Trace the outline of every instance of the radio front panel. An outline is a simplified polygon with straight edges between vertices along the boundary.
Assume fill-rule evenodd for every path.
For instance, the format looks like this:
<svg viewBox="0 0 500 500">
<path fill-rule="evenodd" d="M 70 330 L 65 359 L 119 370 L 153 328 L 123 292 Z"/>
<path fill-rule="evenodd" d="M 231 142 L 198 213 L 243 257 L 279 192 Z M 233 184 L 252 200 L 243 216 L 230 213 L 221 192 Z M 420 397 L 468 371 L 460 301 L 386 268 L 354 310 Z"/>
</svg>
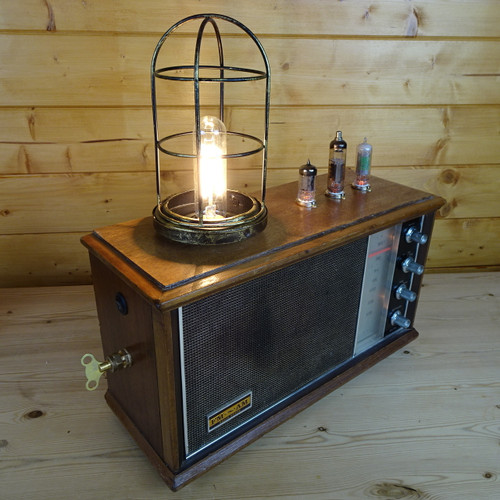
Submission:
<svg viewBox="0 0 500 500">
<path fill-rule="evenodd" d="M 415 242 L 407 237 L 410 229 L 422 235 L 427 215 L 377 232 L 371 235 L 194 302 L 178 309 L 179 340 L 183 406 L 183 441 L 184 458 L 188 460 L 210 450 L 221 440 L 246 429 L 252 423 L 292 402 L 316 383 L 336 374 L 345 363 L 373 348 L 388 336 L 409 329 L 414 320 L 414 310 L 408 307 L 416 298 L 420 284 L 418 274 L 401 270 L 402 262 L 411 257 L 417 262 L 422 260 L 424 243 Z M 390 318 L 399 311 L 397 324 Z"/>
</svg>

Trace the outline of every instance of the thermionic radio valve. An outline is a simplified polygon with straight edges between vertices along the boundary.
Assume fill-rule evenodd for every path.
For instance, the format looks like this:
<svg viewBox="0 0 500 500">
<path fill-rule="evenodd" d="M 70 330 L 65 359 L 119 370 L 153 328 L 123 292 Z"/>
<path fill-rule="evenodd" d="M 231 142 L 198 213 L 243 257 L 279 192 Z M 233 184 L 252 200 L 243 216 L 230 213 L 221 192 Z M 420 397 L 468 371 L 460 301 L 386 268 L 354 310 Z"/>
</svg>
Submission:
<svg viewBox="0 0 500 500">
<path fill-rule="evenodd" d="M 363 192 L 371 191 L 371 187 L 369 183 L 372 153 L 372 146 L 367 142 L 367 138 L 365 136 L 364 142 L 358 145 L 357 150 L 356 177 L 355 181 L 352 183 L 352 187 Z"/>
<path fill-rule="evenodd" d="M 329 157 L 328 180 L 327 189 L 325 193 L 328 197 L 339 200 L 345 199 L 344 187 L 346 158 L 347 143 L 343 140 L 341 131 L 337 131 L 335 139 L 330 144 Z"/>
<path fill-rule="evenodd" d="M 299 205 L 310 208 L 316 207 L 315 192 L 315 182 L 317 171 L 316 167 L 308 160 L 306 165 L 302 165 L 299 169 L 299 187 L 296 201 Z"/>
</svg>

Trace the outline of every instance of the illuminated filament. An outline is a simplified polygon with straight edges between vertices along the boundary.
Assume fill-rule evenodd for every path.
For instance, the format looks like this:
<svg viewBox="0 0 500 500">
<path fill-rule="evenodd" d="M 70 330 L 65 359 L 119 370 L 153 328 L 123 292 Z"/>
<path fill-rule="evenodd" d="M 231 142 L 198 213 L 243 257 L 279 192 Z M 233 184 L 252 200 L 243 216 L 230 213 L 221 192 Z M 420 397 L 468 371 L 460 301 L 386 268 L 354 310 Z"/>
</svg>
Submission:
<svg viewBox="0 0 500 500">
<path fill-rule="evenodd" d="M 199 155 L 199 161 L 196 162 L 197 170 L 195 176 L 195 194 L 199 207 L 199 213 L 203 214 L 203 219 L 208 221 L 223 219 L 226 215 L 226 199 L 227 183 L 226 160 L 223 155 L 226 155 L 226 141 L 227 135 L 225 126 L 223 122 L 217 118 L 212 116 L 206 116 L 201 119 L 200 129 L 201 141 Z"/>
</svg>

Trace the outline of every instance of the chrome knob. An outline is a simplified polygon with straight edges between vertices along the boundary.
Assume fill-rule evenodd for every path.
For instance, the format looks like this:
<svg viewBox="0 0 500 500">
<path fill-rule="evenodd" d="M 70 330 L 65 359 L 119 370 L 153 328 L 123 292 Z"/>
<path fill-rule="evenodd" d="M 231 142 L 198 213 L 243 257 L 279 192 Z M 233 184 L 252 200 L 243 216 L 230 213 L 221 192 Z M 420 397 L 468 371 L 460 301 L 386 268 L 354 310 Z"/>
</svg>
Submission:
<svg viewBox="0 0 500 500">
<path fill-rule="evenodd" d="M 417 263 L 413 258 L 409 257 L 402 262 L 401 266 L 402 270 L 406 273 L 410 272 L 418 275 L 422 275 L 424 271 L 424 266 L 420 264 Z"/>
<path fill-rule="evenodd" d="M 398 310 L 391 315 L 390 319 L 391 325 L 396 325 L 405 328 L 409 328 L 411 324 L 411 321 L 407 318 L 402 315 Z"/>
<path fill-rule="evenodd" d="M 406 232 L 405 234 L 405 238 L 408 243 L 415 242 L 419 244 L 424 244 L 428 241 L 428 237 L 424 234 L 418 231 L 418 230 L 415 226 L 411 226 Z"/>
<path fill-rule="evenodd" d="M 397 287 L 395 291 L 395 295 L 398 300 L 403 299 L 409 302 L 413 302 L 417 299 L 417 294 L 414 292 L 410 290 L 403 284 L 402 284 Z"/>
</svg>

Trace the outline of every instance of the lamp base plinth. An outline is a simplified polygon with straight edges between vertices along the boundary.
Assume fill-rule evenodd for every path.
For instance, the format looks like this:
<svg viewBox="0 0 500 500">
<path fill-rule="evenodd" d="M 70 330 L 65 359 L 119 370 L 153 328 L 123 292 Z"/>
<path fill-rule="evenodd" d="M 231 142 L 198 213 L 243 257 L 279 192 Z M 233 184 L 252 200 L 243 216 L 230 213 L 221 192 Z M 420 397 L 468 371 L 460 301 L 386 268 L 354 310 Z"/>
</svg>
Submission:
<svg viewBox="0 0 500 500">
<path fill-rule="evenodd" d="M 196 215 L 193 190 L 173 195 L 167 198 L 153 210 L 154 227 L 160 235 L 172 241 L 194 245 L 213 245 L 235 243 L 246 239 L 264 230 L 267 224 L 267 210 L 264 204 L 252 196 L 233 190 L 227 190 L 227 212 L 225 217 L 215 220 L 204 220 L 201 224 Z"/>
</svg>

